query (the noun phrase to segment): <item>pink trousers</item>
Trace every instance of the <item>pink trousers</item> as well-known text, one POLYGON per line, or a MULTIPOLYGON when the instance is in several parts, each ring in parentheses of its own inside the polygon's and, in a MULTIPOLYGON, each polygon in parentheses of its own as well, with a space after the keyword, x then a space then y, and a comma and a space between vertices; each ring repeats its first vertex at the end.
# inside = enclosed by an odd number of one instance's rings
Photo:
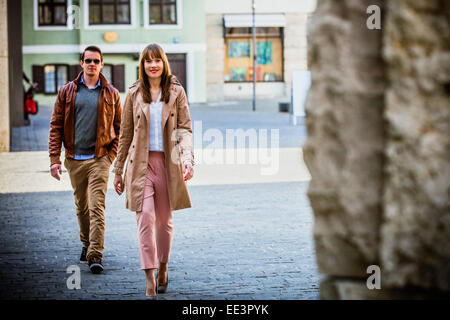
POLYGON ((143 199, 142 211, 136 211, 141 269, 153 269, 159 267, 158 261, 166 264, 169 260, 173 234, 172 213, 170 207, 166 177, 164 152, 153 151, 149 151, 147 169, 143 199))

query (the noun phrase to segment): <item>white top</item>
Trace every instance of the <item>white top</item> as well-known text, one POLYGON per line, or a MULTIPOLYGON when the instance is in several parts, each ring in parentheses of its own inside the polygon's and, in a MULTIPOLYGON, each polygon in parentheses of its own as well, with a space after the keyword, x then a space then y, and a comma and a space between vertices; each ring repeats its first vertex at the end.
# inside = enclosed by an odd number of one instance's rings
POLYGON ((162 108, 163 104, 160 99, 161 99, 161 91, 158 97, 157 102, 153 102, 149 104, 150 117, 149 138, 149 151, 164 151, 162 135, 162 108))

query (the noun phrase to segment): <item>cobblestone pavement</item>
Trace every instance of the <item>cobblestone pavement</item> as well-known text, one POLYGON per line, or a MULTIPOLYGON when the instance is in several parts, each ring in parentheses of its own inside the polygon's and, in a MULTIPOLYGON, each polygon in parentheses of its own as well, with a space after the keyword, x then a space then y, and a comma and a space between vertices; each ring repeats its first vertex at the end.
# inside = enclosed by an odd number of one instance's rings
POLYGON ((48 150, 48 143, 49 123, 52 111, 52 108, 48 106, 39 106, 39 111, 37 115, 30 115, 30 126, 13 127, 11 134, 11 151, 41 151, 48 150))
MULTIPOLYGON (((163 299, 318 299, 320 277, 316 269, 312 237, 313 216, 306 194, 308 182, 295 175, 291 181, 279 180, 250 183, 218 184, 206 182, 188 186, 194 207, 174 212, 174 238, 169 269, 169 289, 167 294, 158 296, 163 299)), ((44 171, 39 165, 29 166, 30 161, 38 157, 36 153, 17 153, 15 157, 28 158, 26 167, 21 174, 17 168, 11 167, 23 181, 23 188, 16 190, 7 184, 5 180, 16 181, 6 174, 1 177, 0 204, 0 299, 142 299, 145 293, 145 277, 139 266, 137 232, 135 214, 124 209, 124 196, 119 197, 112 189, 108 189, 106 204, 106 230, 104 260, 105 272, 96 276, 89 272, 87 265, 78 263, 81 248, 72 192, 65 188, 55 192, 39 174, 48 173, 48 165, 44 171), (68 290, 66 282, 70 274, 66 272, 70 265, 78 265, 81 270, 81 290, 68 290), (41 185, 29 188, 40 192, 26 192, 26 180, 35 183, 41 179, 41 185)), ((47 147, 42 141, 48 132, 48 114, 43 111, 37 118, 42 119, 26 129, 19 128, 20 134, 13 135, 13 139, 20 139, 21 134, 34 128, 27 141, 15 141, 16 150, 22 150, 34 144, 47 147)), ((213 114, 226 111, 213 110, 211 106, 199 106, 191 112, 204 119, 220 119, 213 114)), ((258 113, 263 118, 269 115, 271 110, 258 113)), ((14 159, 15 153, 0 158, 14 159)), ((217 176, 227 174, 217 170, 217 176)), ((229 114, 229 121, 236 116, 229 114)), ((247 124, 246 128, 252 128, 253 124, 247 124)), ((240 122, 245 129, 245 120, 240 122)))
MULTIPOLYGON (((170 291, 160 299, 317 299, 319 278, 316 271, 311 238, 312 214, 305 195, 308 183, 300 182, 286 183, 207 186, 196 186, 189 188, 194 207, 174 212, 174 237, 171 260, 169 265, 170 291)), ((139 261, 135 213, 124 210, 124 199, 117 196, 113 190, 108 190, 106 230, 104 259, 105 273, 96 276, 89 272, 87 265, 78 263, 81 246, 78 236, 78 226, 74 209, 72 192, 57 192, 0 194, 1 234, 0 265, 1 299, 139 299, 144 297, 145 287, 143 271, 139 270, 139 261), (66 280, 70 276, 65 270, 71 265, 79 265, 81 269, 81 290, 67 290, 66 280)))

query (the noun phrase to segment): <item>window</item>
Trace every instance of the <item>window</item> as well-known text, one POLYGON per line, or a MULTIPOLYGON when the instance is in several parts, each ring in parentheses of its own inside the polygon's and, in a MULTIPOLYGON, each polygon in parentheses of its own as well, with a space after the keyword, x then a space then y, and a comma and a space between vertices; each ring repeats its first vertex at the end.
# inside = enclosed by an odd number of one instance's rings
POLYGON ((149 1, 149 24, 177 24, 177 0, 146 0, 149 1))
POLYGON ((124 92, 125 90, 125 65, 122 64, 120 65, 104 64, 104 66, 101 71, 110 84, 111 84, 120 92, 124 92))
POLYGON ((131 24, 131 15, 130 0, 89 0, 89 25, 116 24, 131 24))
POLYGON ((102 73, 108 81, 109 83, 113 84, 113 80, 112 82, 113 76, 113 65, 108 64, 104 64, 104 65, 101 72, 103 72, 102 73))
MULTIPOLYGON (((249 82, 253 81, 253 64, 252 57, 254 50, 252 43, 252 28, 244 27, 225 28, 225 74, 224 78, 225 82, 249 82)), ((283 29, 280 27, 257 27, 256 30, 256 81, 261 82, 266 82, 283 81, 283 52, 282 33, 283 29)))
MULTIPOLYGON (((57 64, 49 64, 45 65, 33 65, 32 68, 33 82, 38 83, 38 86, 35 92, 37 93, 52 94, 56 94, 61 87, 69 81, 75 80, 82 70, 81 66, 78 64, 73 65, 57 64)), ((102 73, 111 85, 112 84, 119 92, 125 92, 125 65, 114 65, 108 64, 103 66, 102 73)))
POLYGON ((56 94, 59 89, 63 85, 68 82, 68 65, 44 65, 44 80, 45 84, 44 88, 44 93, 49 94, 56 94))
POLYGON ((38 26, 67 26, 67 0, 38 0, 38 26))

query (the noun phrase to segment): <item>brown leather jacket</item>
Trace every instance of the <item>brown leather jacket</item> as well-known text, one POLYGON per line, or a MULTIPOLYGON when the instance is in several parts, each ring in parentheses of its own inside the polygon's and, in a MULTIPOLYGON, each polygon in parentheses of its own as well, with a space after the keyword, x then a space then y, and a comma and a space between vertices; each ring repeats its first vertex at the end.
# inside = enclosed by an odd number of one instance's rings
MULTIPOLYGON (((74 152, 75 99, 82 73, 81 71, 76 79, 66 84, 60 88, 54 107, 50 122, 49 141, 50 166, 54 164, 60 164, 61 145, 64 143, 65 153, 65 158, 74 158, 74 152)), ((107 79, 100 73, 100 79, 101 85, 98 108, 97 132, 95 150, 95 157, 98 158, 107 154, 113 163, 116 156, 120 130, 121 112, 120 98, 118 90, 108 83, 107 79)))

